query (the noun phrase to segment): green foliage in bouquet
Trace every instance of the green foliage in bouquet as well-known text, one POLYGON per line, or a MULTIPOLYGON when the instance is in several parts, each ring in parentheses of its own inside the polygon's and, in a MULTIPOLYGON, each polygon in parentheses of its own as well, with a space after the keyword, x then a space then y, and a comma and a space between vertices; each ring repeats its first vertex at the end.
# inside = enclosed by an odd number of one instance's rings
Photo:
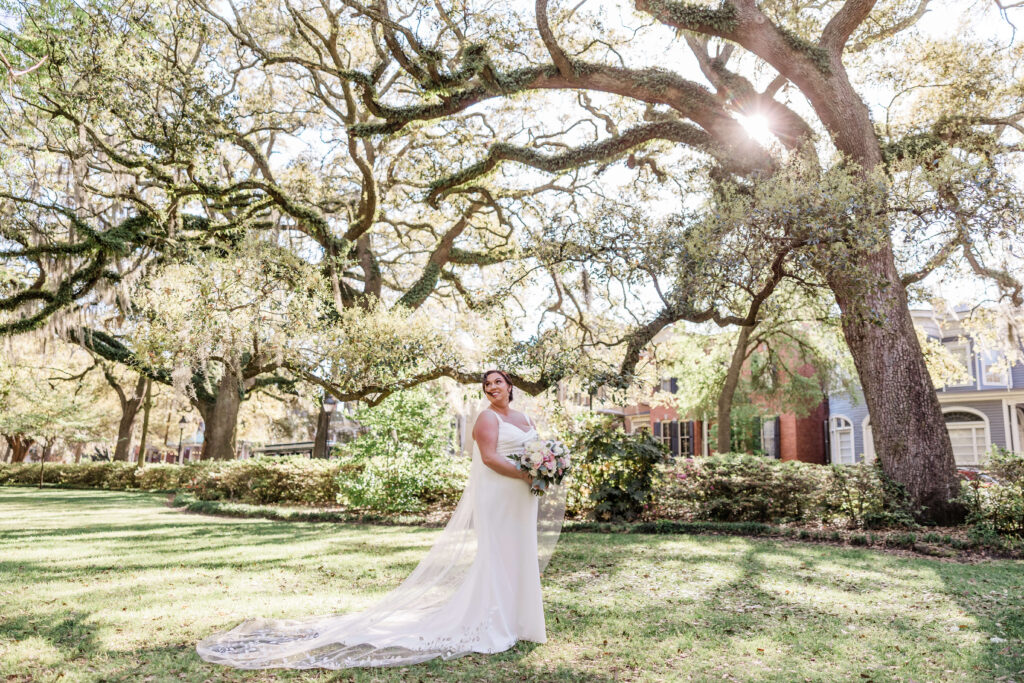
POLYGON ((652 501, 654 484, 658 464, 665 461, 668 456, 667 449, 649 433, 627 434, 607 418, 590 418, 575 434, 570 446, 575 462, 568 504, 571 511, 578 513, 585 510, 595 519, 601 521, 631 521, 637 519, 652 501))
POLYGON ((426 388, 416 388, 394 394, 375 407, 361 407, 353 417, 368 431, 337 450, 344 468, 337 478, 340 502, 349 507, 384 512, 416 512, 431 504, 449 504, 457 499, 464 487, 468 476, 470 460, 452 455, 454 433, 452 417, 448 412, 443 397, 426 388))

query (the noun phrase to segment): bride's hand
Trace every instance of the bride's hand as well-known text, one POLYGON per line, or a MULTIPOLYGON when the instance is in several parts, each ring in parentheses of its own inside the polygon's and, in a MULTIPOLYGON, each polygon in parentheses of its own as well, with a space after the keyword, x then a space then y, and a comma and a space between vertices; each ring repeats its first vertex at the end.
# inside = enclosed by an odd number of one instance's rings
POLYGON ((526 470, 521 470, 519 475, 521 479, 528 483, 532 485, 533 481, 533 476, 526 470))

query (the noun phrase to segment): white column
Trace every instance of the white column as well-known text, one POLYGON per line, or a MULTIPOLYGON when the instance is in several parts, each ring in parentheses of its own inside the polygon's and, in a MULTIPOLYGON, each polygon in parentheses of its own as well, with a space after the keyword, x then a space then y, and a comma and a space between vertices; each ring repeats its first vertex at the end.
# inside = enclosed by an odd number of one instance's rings
POLYGON ((1020 419, 1016 404, 1010 404, 1011 418, 1011 433, 1012 441, 1008 442, 1010 445, 1010 449, 1016 452, 1024 452, 1024 444, 1021 443, 1020 419))
POLYGON ((1007 449, 1011 451, 1015 450, 1015 442, 1012 423, 1015 410, 1012 404, 1007 400, 1003 398, 1002 402, 1004 431, 1004 443, 1007 449))

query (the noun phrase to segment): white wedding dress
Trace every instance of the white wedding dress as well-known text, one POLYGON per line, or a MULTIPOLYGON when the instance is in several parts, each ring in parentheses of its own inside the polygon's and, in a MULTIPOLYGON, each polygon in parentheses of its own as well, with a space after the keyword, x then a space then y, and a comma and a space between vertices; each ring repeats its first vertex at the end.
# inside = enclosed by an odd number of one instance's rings
MULTIPOLYGON (((564 512, 564 490, 551 492, 540 498, 533 496, 525 482, 498 474, 484 464, 475 448, 469 482, 449 523, 427 555, 404 582, 375 605, 360 613, 291 620, 253 620, 200 641, 196 652, 206 661, 244 669, 283 668, 339 668, 408 665, 439 657, 449 659, 471 653, 497 653, 511 648, 518 640, 546 642, 540 576, 559 533, 564 512), (538 524, 538 502, 545 509, 538 524)), ((499 417, 498 454, 507 457, 538 436, 534 428, 524 431, 499 417)))

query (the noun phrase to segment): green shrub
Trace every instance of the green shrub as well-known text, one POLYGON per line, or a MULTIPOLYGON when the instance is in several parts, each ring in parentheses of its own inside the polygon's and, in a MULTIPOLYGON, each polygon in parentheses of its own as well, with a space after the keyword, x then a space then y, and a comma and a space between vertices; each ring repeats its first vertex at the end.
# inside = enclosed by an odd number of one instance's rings
MULTIPOLYGON (((48 463, 42 467, 43 484, 76 488, 91 488, 121 490, 137 488, 134 463, 117 462, 48 463)), ((3 472, 0 476, 0 483, 11 485, 38 485, 40 481, 40 463, 19 463, 5 465, 3 472)))
POLYGON ((1019 486, 1024 486, 1024 454, 1012 452, 994 445, 987 467, 990 474, 1003 484, 1015 484, 1019 486))
POLYGON ((828 470, 828 482, 825 496, 822 501, 822 516, 826 519, 837 517, 844 519, 849 528, 874 529, 915 526, 910 499, 903 487, 884 474, 878 460, 873 464, 831 465, 828 470))
MULTIPOLYGON (((5 484, 17 486, 29 486, 39 484, 39 463, 15 463, 6 466, 5 478, 3 482, 5 484)), ((54 482, 47 482, 45 478, 43 483, 56 483, 54 482)))
POLYGON ((336 480, 340 467, 338 461, 312 460, 304 457, 276 458, 267 457, 242 460, 194 463, 183 467, 180 474, 181 488, 191 493, 201 500, 235 500, 251 504, 297 503, 306 504, 334 504, 338 493, 336 480))
POLYGON ((430 459, 421 459, 404 455, 392 457, 377 456, 366 459, 349 458, 343 461, 345 467, 337 477, 338 501, 350 508, 392 513, 403 512, 417 512, 432 504, 454 505, 467 483, 470 459, 447 455, 430 459))
POLYGON ((451 417, 441 396, 428 388, 422 387, 396 393, 376 406, 358 408, 354 418, 366 429, 364 434, 337 449, 344 468, 336 478, 338 501, 352 508, 390 513, 419 511, 430 505, 441 504, 450 505, 457 501, 466 483, 470 464, 468 459, 452 455, 454 434, 451 417))
POLYGON ((136 471, 136 480, 138 488, 150 491, 175 491, 181 486, 182 476, 185 469, 179 465, 161 464, 149 464, 136 471))
POLYGON ((658 464, 666 460, 667 451, 659 441, 648 433, 628 434, 608 421, 602 420, 585 426, 577 432, 570 445, 574 460, 574 469, 568 496, 568 508, 573 514, 589 513, 594 519, 604 521, 621 520, 632 521, 642 514, 653 498, 653 487, 658 464))
POLYGON ((797 462, 782 462, 761 456, 731 453, 705 457, 685 459, 670 474, 669 494, 678 498, 694 518, 721 521, 744 521, 767 522, 804 520, 817 514, 826 471, 819 466, 797 462))
POLYGON ((972 525, 978 535, 1004 534, 1024 537, 1024 483, 985 482, 976 480, 962 482, 961 495, 957 498, 968 510, 967 523, 972 525))
POLYGON ((365 461, 377 457, 394 458, 406 457, 416 461, 434 460, 452 454, 454 433, 451 416, 446 409, 447 404, 441 395, 425 387, 418 387, 393 394, 376 406, 361 406, 355 412, 354 418, 365 430, 358 438, 335 449, 340 456, 357 461, 365 461))

